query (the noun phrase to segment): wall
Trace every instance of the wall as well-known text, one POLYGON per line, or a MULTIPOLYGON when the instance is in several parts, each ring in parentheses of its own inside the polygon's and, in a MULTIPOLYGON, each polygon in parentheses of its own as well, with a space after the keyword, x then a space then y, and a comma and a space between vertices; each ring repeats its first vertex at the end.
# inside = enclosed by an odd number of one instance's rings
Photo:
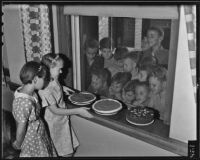
POLYGON ((78 137, 80 144, 80 145, 75 156, 77 157, 92 156, 179 156, 175 154, 162 149, 134 138, 121 133, 103 126, 77 116, 72 116, 72 125, 78 137))
POLYGON ((12 82, 16 83, 21 84, 19 77, 19 72, 22 66, 25 62, 25 60, 23 42, 22 32, 21 23, 18 5, 7 5, 2 8, 4 14, 2 18, 3 23, 3 29, 5 40, 5 47, 3 51, 5 55, 6 54, 5 51, 7 51, 7 60, 9 65, 8 65, 10 73, 10 78, 12 82))
POLYGON ((180 23, 178 47, 177 58, 175 76, 174 93, 173 98, 172 111, 171 120, 170 133, 170 137, 187 143, 189 139, 190 140, 196 140, 196 111, 196 106, 194 96, 192 81, 190 66, 188 48, 187 34, 186 29, 185 16, 183 11, 181 8, 181 18, 180 23))

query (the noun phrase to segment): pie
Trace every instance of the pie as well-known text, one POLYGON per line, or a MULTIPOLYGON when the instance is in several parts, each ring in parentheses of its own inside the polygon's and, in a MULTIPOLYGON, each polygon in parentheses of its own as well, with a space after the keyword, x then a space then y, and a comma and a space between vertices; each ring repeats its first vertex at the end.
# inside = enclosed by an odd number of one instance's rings
POLYGON ((93 106, 92 107, 95 112, 100 114, 107 115, 111 115, 115 114, 120 110, 122 109, 122 106, 120 102, 116 100, 110 99, 102 99, 97 101, 93 104, 93 106))
POLYGON ((86 92, 81 92, 79 93, 74 93, 71 95, 70 95, 68 99, 73 103, 77 103, 75 104, 80 103, 89 103, 95 100, 96 98, 96 96, 90 93, 86 92))
POLYGON ((154 110, 149 107, 145 107, 137 106, 138 107, 134 107, 129 110, 128 111, 126 115, 126 120, 130 123, 137 125, 148 125, 154 122, 154 110))

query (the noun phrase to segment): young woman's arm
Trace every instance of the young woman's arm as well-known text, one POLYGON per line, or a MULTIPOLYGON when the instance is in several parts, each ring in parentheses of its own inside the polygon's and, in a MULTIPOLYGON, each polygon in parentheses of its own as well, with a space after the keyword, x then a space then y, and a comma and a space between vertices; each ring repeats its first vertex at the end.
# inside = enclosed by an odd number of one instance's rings
POLYGON ((70 109, 58 108, 56 104, 48 106, 51 112, 55 113, 53 114, 62 115, 72 115, 76 114, 80 115, 84 117, 90 118, 94 118, 93 117, 87 110, 90 108, 81 107, 81 108, 70 109))
POLYGON ((13 147, 16 149, 20 149, 26 133, 27 127, 27 122, 22 123, 22 122, 19 123, 17 123, 17 124, 16 139, 14 143, 13 142, 13 147))

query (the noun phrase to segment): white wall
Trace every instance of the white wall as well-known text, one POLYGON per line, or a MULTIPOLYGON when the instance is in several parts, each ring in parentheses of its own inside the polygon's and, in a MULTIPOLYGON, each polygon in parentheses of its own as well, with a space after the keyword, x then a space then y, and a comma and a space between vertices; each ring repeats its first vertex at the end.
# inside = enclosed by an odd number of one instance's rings
POLYGON ((82 156, 80 157, 88 156, 86 157, 93 156, 146 156, 179 156, 175 154, 162 149, 134 138, 121 133, 103 126, 82 118, 77 116, 72 116, 72 124, 75 131, 78 137, 80 144, 80 145, 75 156, 77 157, 82 156))
POLYGON ((192 81, 190 66, 188 48, 187 34, 186 29, 185 16, 183 10, 183 8, 181 8, 181 12, 179 36, 178 47, 177 58, 175 76, 174 93, 173 98, 172 111, 171 120, 170 133, 170 137, 187 143, 189 139, 190 140, 196 140, 196 107, 194 96, 192 81))
POLYGON ((21 22, 18 5, 7 5, 2 8, 4 15, 2 16, 3 26, 3 31, 5 39, 5 47, 7 48, 2 51, 7 51, 7 57, 10 74, 10 78, 12 82, 16 83, 21 84, 19 77, 19 73, 22 66, 25 62, 25 57, 23 43, 22 30, 21 26, 21 22))

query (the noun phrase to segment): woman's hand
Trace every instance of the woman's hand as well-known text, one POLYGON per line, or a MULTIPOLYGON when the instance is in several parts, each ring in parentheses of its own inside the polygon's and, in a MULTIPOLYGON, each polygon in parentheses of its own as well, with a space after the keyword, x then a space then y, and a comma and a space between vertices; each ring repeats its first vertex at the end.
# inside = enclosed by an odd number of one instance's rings
POLYGON ((88 112, 87 110, 91 109, 86 107, 80 107, 82 108, 78 108, 78 114, 84 117, 89 118, 93 118, 93 115, 88 112))

